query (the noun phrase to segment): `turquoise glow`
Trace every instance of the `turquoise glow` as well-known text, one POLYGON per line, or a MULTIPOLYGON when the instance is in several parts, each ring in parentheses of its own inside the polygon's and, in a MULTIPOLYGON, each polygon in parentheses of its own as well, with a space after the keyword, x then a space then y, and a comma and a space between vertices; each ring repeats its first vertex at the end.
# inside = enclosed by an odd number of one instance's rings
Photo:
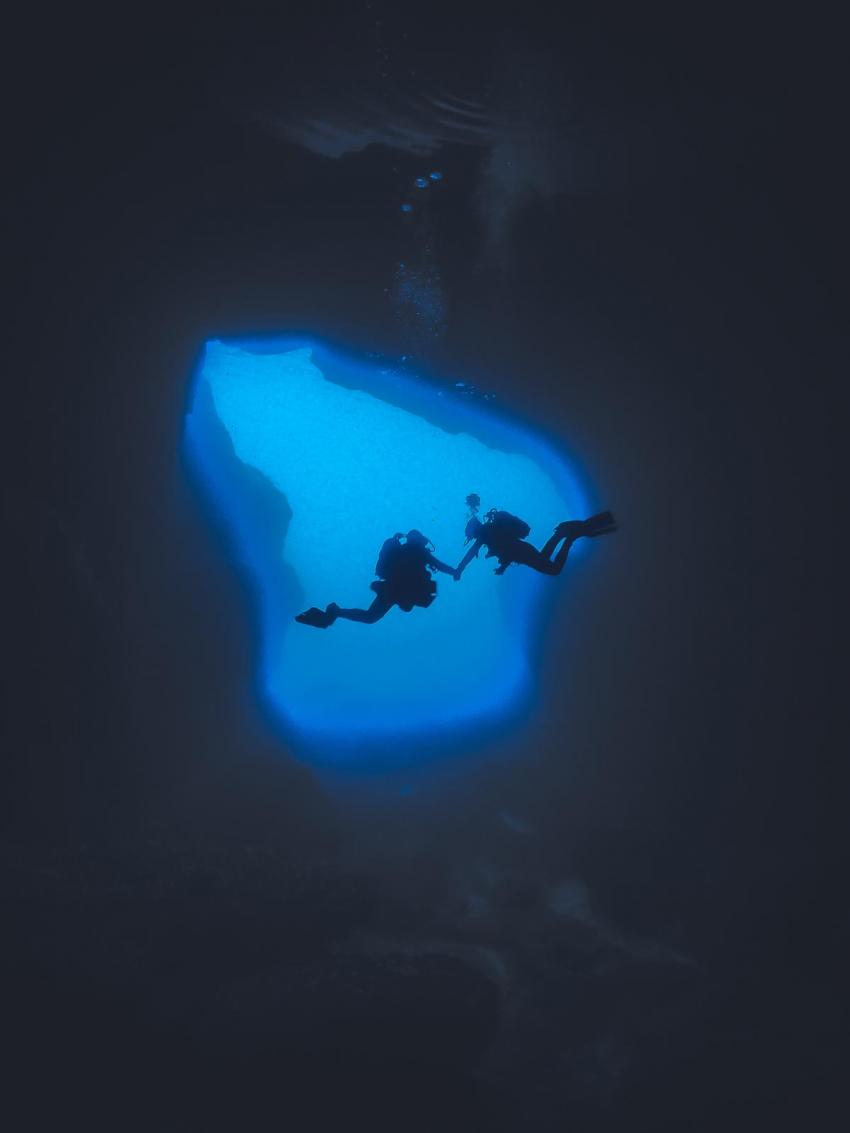
POLYGON ((447 575, 437 575, 438 597, 430 608, 404 613, 396 608, 372 627, 343 621, 324 631, 294 623, 293 616, 310 605, 369 606, 377 551, 389 534, 417 527, 433 541, 437 557, 455 565, 464 554, 465 495, 478 492, 485 508, 497 505, 524 517, 532 527, 531 541, 540 546, 557 522, 585 512, 583 494, 562 460, 528 430, 445 388, 380 366, 357 363, 314 342, 278 339, 270 343, 207 343, 197 374, 186 424, 186 449, 205 495, 228 530, 233 551, 258 589, 261 693, 287 729, 331 747, 357 741, 378 744, 394 735, 432 739, 514 710, 533 687, 531 655, 540 598, 558 591, 558 581, 517 566, 496 578, 493 559, 472 563, 459 584, 447 575))

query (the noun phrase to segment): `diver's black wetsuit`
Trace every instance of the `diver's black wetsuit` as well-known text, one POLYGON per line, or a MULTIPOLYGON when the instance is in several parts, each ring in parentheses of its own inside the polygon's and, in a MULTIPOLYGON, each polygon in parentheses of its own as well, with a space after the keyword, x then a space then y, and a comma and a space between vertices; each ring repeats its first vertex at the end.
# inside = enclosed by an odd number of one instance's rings
POLYGON ((331 602, 325 611, 313 608, 296 617, 296 621, 319 628, 326 628, 339 618, 372 625, 379 620, 395 605, 407 613, 415 607, 428 608, 436 596, 437 587, 430 571, 438 571, 454 575, 454 569, 436 558, 428 549, 428 541, 419 532, 411 531, 402 543, 400 535, 386 541, 379 557, 376 573, 384 576, 370 584, 376 596, 368 609, 342 608, 331 602))
POLYGON ((487 557, 497 557, 500 565, 494 573, 503 574, 510 564, 518 563, 548 575, 556 575, 561 572, 574 542, 581 537, 593 537, 615 531, 616 525, 612 512, 606 511, 583 521, 567 521, 558 525, 550 538, 540 550, 508 531, 501 530, 499 522, 490 519, 478 525, 473 544, 457 568, 457 576, 461 575, 483 546, 487 548, 487 557), (560 542, 562 545, 554 559, 550 558, 560 542))

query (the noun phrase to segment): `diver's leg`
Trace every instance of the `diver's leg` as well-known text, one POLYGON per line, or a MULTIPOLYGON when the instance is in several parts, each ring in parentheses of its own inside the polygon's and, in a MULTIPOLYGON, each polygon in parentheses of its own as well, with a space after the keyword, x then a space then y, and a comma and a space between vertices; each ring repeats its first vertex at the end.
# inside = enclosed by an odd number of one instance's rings
POLYGON ((511 556, 514 561, 548 575, 556 575, 561 572, 574 542, 583 534, 583 523, 579 521, 561 525, 540 551, 522 540, 511 549, 511 556), (550 556, 559 542, 563 542, 553 561, 550 556))
POLYGON ((603 512, 582 521, 567 521, 558 525, 553 534, 539 551, 525 541, 520 541, 512 548, 511 555, 513 561, 529 566, 541 573, 552 575, 560 574, 564 566, 573 543, 583 536, 594 537, 616 531, 616 522, 611 512, 603 512), (563 543, 553 561, 551 557, 557 545, 563 543))
POLYGON ((589 533, 586 526, 588 521, 566 521, 559 524, 555 529, 553 534, 544 545, 540 553, 550 560, 553 553, 560 542, 565 538, 570 544, 576 539, 589 533))
POLYGON ((582 537, 592 537, 615 532, 617 528, 615 519, 611 511, 604 511, 581 521, 566 521, 559 524, 550 538, 540 552, 550 559, 557 544, 564 538, 565 543, 555 560, 563 565, 570 547, 575 540, 582 537))
POLYGON ((558 540, 565 539, 570 543, 574 542, 576 539, 589 534, 589 532, 586 521, 573 520, 560 523, 555 529, 554 538, 558 540))
POLYGON ((555 549, 564 537, 563 533, 556 528, 555 532, 547 541, 541 549, 540 553, 549 560, 555 549))
POLYGON ((525 565, 541 573, 552 575, 559 573, 560 568, 543 553, 524 541, 520 541, 510 550, 511 561, 525 565))
POLYGON ((555 575, 560 574, 564 566, 572 546, 581 533, 571 537, 569 535, 565 538, 563 544, 552 562, 552 569, 551 573, 555 575))
POLYGON ((338 618, 342 618, 365 624, 373 624, 382 618, 395 603, 387 602, 385 598, 378 595, 367 610, 356 608, 342 608, 333 603, 328 606, 327 611, 331 623, 338 618))

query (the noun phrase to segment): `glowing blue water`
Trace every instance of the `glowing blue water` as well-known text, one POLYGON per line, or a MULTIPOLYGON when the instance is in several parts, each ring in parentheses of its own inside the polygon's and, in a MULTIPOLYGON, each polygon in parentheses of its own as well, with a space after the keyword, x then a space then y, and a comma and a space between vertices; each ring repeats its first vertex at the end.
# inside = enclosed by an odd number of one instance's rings
POLYGON ((426 735, 509 710, 529 690, 534 607, 544 591, 557 591, 557 581, 514 566, 501 578, 493 574, 494 559, 471 563, 461 582, 437 574, 438 596, 431 607, 406 614, 396 608, 373 627, 341 621, 324 631, 294 623, 293 615, 311 605, 369 606, 377 551, 389 534, 417 527, 434 542, 437 557, 455 565, 464 554, 465 495, 477 491, 485 506, 499 506, 524 517, 532 528, 531 541, 540 546, 556 524, 585 510, 578 486, 562 462, 526 430, 502 420, 480 406, 462 404, 427 383, 342 358, 319 345, 277 341, 273 344, 207 344, 196 381, 186 427, 187 448, 217 513, 228 525, 236 552, 260 591, 261 692, 288 727, 331 742, 408 733, 426 735))

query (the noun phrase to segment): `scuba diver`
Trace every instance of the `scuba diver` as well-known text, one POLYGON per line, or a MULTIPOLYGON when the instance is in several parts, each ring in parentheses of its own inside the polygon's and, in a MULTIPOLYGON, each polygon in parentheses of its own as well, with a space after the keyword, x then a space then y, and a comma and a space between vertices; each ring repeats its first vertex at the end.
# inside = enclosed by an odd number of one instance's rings
POLYGON ((405 536, 398 533, 385 541, 380 551, 375 570, 378 580, 371 583, 371 588, 377 595, 368 609, 344 608, 331 602, 324 611, 314 607, 297 616, 295 621, 318 628, 328 628, 338 617, 371 625, 378 622, 395 604, 408 613, 416 606, 427 608, 435 599, 437 587, 430 571, 439 571, 459 577, 454 569, 436 558, 432 553, 430 541, 418 530, 413 529, 405 536))
POLYGON ((473 558, 477 557, 482 546, 487 548, 486 558, 497 557, 500 562, 494 573, 502 575, 513 562, 528 566, 543 574, 556 575, 561 572, 573 543, 580 537, 595 537, 616 531, 616 521, 609 510, 584 520, 562 522, 554 529, 554 533, 540 551, 524 540, 530 532, 530 526, 522 519, 494 508, 487 512, 483 522, 477 517, 481 502, 478 494, 471 494, 465 499, 471 515, 465 529, 467 543, 473 543, 456 569, 455 576, 458 580, 473 558), (562 546, 553 560, 552 555, 560 542, 562 546))

